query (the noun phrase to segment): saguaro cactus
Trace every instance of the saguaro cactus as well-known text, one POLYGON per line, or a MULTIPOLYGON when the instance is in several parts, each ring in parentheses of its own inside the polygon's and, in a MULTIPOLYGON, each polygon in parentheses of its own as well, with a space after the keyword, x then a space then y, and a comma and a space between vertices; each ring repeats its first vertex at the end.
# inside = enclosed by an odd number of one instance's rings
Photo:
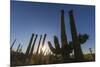
POLYGON ((69 12, 70 24, 71 32, 73 44, 74 52, 75 57, 76 61, 82 61, 84 59, 83 56, 83 55, 80 44, 77 34, 77 32, 76 28, 73 14, 73 10, 70 10, 69 12))
POLYGON ((89 48, 90 53, 93 59, 95 60, 95 57, 94 56, 91 48, 89 48))
POLYGON ((60 49, 59 42, 57 36, 54 36, 54 44, 55 48, 53 47, 50 41, 48 41, 48 44, 50 49, 53 53, 57 55, 57 54, 61 54, 63 57, 63 59, 67 61, 70 60, 70 52, 71 54, 74 49, 75 59, 76 61, 80 61, 84 60, 83 55, 80 44, 82 44, 86 42, 88 38, 88 35, 86 34, 81 34, 77 35, 77 33, 76 29, 73 15, 73 11, 71 11, 73 10, 69 11, 70 23, 71 33, 72 37, 72 41, 69 42, 69 45, 68 45, 66 32, 65 29, 64 16, 64 12, 62 9, 61 14, 61 47, 60 49))
POLYGON ((61 54, 63 57, 64 62, 65 61, 69 61, 70 57, 70 55, 68 54, 70 54, 69 50, 69 46, 67 41, 67 37, 65 28, 64 17, 64 10, 61 10, 61 48, 60 48, 58 39, 55 35, 54 37, 54 41, 55 45, 54 43, 55 47, 56 48, 53 48, 51 42, 50 44, 50 40, 48 43, 49 47, 53 53, 57 54, 61 54))
POLYGON ((69 51, 66 50, 65 52, 65 49, 69 49, 68 46, 67 37, 65 28, 64 17, 64 10, 61 10, 61 37, 62 49, 64 53, 63 53, 66 58, 69 58, 69 51))

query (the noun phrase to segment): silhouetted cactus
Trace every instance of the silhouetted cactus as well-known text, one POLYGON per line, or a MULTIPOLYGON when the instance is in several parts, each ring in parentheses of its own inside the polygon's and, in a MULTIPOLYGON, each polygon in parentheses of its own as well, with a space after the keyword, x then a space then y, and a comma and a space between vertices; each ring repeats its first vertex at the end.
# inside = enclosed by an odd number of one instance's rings
POLYGON ((68 59, 69 59, 69 50, 68 45, 66 32, 65 28, 64 17, 64 10, 61 10, 61 42, 62 46, 61 47, 63 51, 63 53, 62 53, 65 58, 68 59))
POLYGON ((72 41, 69 42, 69 45, 68 45, 66 32, 65 29, 64 16, 64 12, 65 11, 61 10, 61 49, 59 43, 57 36, 54 36, 54 44, 55 48, 53 47, 50 41, 48 41, 48 44, 50 49, 53 53, 57 55, 57 54, 61 54, 63 56, 63 60, 66 61, 70 60, 70 52, 71 54, 74 49, 75 59, 77 61, 81 61, 85 58, 83 58, 83 54, 81 49, 81 45, 79 44, 82 44, 86 42, 89 37, 87 34, 82 34, 84 35, 80 34, 78 35, 80 36, 77 36, 77 32, 76 29, 73 15, 73 11, 71 11, 73 10, 69 11, 70 23, 70 25, 72 37, 72 41))
POLYGON ((48 43, 51 50, 51 51, 57 55, 57 54, 61 54, 63 57, 64 62, 65 61, 69 61, 70 57, 69 46, 67 41, 67 37, 65 29, 64 16, 64 10, 61 10, 61 49, 60 47, 58 39, 55 35, 54 37, 54 41, 55 45, 54 43, 55 47, 56 48, 53 48, 51 42, 50 44, 50 40, 48 43))
POLYGON ((82 51, 79 40, 77 35, 77 31, 76 28, 73 14, 73 10, 70 10, 69 12, 70 24, 71 32, 73 45, 74 51, 74 53, 76 61, 82 61, 84 59, 82 51))
POLYGON ((90 53, 93 59, 94 61, 95 59, 95 58, 91 48, 89 48, 90 53))

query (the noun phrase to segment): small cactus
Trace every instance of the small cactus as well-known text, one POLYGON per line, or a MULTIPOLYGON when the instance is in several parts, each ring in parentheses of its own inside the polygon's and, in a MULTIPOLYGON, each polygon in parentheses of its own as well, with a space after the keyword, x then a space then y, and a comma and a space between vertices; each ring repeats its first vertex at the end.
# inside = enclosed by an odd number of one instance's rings
POLYGON ((93 59, 94 61, 95 59, 95 58, 91 48, 89 48, 90 53, 93 59))

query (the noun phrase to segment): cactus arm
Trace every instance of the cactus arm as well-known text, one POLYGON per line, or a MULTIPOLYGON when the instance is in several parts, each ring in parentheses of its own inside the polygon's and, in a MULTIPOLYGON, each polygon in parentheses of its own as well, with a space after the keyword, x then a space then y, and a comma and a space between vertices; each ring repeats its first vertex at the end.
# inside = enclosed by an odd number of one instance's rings
POLYGON ((89 38, 90 37, 86 34, 79 34, 79 36, 78 36, 80 44, 82 44, 86 42, 89 38))
POLYGON ((53 53, 57 53, 56 49, 53 47, 50 41, 48 41, 48 44, 50 49, 53 53))
POLYGON ((58 38, 55 36, 54 37, 55 48, 58 50, 60 49, 58 38))

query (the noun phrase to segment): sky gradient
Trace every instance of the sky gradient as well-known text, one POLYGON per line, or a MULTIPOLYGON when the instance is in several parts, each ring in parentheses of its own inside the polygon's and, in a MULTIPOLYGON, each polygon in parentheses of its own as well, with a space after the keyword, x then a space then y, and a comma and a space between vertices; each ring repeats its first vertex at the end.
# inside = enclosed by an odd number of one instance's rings
POLYGON ((38 37, 36 42, 35 49, 36 49, 40 35, 44 35, 46 32, 47 36, 45 44, 45 46, 48 47, 47 41, 51 41, 53 44, 53 36, 55 35, 59 38, 59 42, 61 38, 60 37, 60 30, 61 16, 61 12, 59 12, 63 9, 65 13, 64 14, 65 24, 66 30, 66 34, 68 38, 67 37, 68 41, 68 42, 72 40, 71 37, 69 21, 69 18, 68 11, 72 9, 74 10, 74 15, 77 31, 79 33, 85 34, 85 33, 89 35, 89 40, 88 38, 87 42, 82 45, 82 49, 84 53, 88 53, 90 47, 91 48, 92 48, 94 52, 95 46, 95 8, 94 6, 84 5, 85 6, 79 5, 63 4, 56 4, 52 3, 54 4, 47 3, 31 2, 14 1, 11 1, 11 43, 13 42, 16 37, 17 40, 13 48, 14 49, 16 50, 16 48, 20 42, 23 46, 23 52, 27 51, 26 50, 26 46, 27 47, 32 33, 38 34, 38 37))

